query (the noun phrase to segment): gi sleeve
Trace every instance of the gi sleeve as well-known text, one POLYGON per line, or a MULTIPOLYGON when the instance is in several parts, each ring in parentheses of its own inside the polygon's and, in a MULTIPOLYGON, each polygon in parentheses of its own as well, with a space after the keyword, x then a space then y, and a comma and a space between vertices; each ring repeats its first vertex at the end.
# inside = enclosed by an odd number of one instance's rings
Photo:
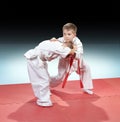
POLYGON ((33 49, 28 50, 24 55, 27 59, 34 59, 35 58, 40 54, 39 45, 37 46, 33 49))
POLYGON ((63 46, 63 43, 57 42, 55 43, 57 43, 56 47, 53 47, 57 49, 55 49, 55 53, 60 55, 60 56, 64 58, 69 54, 70 54, 71 51, 72 50, 68 47, 63 46))
POLYGON ((83 47, 82 43, 79 38, 76 37, 73 41, 73 43, 77 46, 77 50, 75 51, 76 55, 76 58, 79 58, 83 53, 83 47))

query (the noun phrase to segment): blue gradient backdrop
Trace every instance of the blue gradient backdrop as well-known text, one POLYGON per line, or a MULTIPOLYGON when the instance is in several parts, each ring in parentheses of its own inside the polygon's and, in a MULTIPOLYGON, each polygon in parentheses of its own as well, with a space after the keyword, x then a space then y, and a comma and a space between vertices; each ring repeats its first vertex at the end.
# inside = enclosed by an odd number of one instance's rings
MULTIPOLYGON (((27 20, 24 22, 20 23, 20 21, 12 21, 8 24, 4 23, 3 26, 1 23, 0 38, 0 84, 12 84, 25 83, 29 83, 26 60, 23 55, 28 50, 35 47, 40 41, 54 37, 58 37, 62 35, 62 30, 61 32, 62 25, 66 23, 67 21, 68 20, 60 22, 59 20, 58 23, 54 23, 55 21, 46 25, 46 23, 44 22, 32 21, 28 23, 27 24, 27 20), (37 24, 32 24, 35 22, 37 24)), ((84 52, 84 57, 86 61, 89 65, 91 69, 92 77, 93 79, 106 78, 111 78, 120 77, 120 25, 118 21, 117 23, 114 21, 110 22, 104 21, 95 21, 97 20, 91 22, 83 21, 79 23, 79 21, 73 21, 78 27, 78 36, 81 40, 83 42, 84 52)), ((49 63, 49 69, 50 75, 56 75, 57 73, 57 60, 58 62, 57 58, 56 60, 49 63)), ((79 79, 79 76, 74 73, 69 76, 69 80, 74 80, 79 79)))

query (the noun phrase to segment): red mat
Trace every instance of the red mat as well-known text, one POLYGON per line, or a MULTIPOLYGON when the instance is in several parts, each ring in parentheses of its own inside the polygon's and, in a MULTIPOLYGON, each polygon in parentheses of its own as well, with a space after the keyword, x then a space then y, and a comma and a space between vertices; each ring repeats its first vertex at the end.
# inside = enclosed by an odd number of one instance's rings
POLYGON ((120 114, 119 116, 120 110, 120 78, 113 78, 109 79, 97 79, 93 80, 94 86, 94 95, 89 95, 82 92, 79 85, 79 81, 73 81, 67 82, 65 88, 60 87, 62 84, 55 88, 51 89, 52 94, 51 98, 53 102, 53 107, 45 108, 36 105, 35 101, 36 99, 33 94, 33 92, 30 84, 24 84, 4 85, 0 85, 0 118, 1 122, 119 122, 120 120, 120 114))

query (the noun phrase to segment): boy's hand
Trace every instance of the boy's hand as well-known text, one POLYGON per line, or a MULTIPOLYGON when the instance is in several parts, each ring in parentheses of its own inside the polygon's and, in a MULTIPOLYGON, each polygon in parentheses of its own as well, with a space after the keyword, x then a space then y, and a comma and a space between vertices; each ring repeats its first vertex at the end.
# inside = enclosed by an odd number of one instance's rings
POLYGON ((77 48, 77 45, 73 45, 73 48, 76 52, 77 48))
POLYGON ((58 40, 54 37, 49 40, 51 41, 56 41, 58 40))

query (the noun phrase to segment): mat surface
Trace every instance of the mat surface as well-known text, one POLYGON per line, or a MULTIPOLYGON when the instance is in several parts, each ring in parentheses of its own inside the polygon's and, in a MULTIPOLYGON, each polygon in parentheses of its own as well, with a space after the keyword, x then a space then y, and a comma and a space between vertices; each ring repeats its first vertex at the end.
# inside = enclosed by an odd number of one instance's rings
POLYGON ((22 84, 4 85, 0 85, 0 118, 2 122, 119 122, 120 120, 120 114, 119 116, 120 110, 120 78, 112 78, 108 79, 99 79, 93 80, 94 86, 94 90, 93 88, 94 93, 93 95, 89 95, 87 94, 82 92, 82 90, 79 85, 79 81, 73 81, 67 82, 65 88, 60 87, 63 85, 60 85, 57 87, 51 89, 51 94, 52 92, 51 98, 53 102, 53 107, 44 108, 36 105, 36 99, 34 96, 31 85, 29 84, 22 84))

